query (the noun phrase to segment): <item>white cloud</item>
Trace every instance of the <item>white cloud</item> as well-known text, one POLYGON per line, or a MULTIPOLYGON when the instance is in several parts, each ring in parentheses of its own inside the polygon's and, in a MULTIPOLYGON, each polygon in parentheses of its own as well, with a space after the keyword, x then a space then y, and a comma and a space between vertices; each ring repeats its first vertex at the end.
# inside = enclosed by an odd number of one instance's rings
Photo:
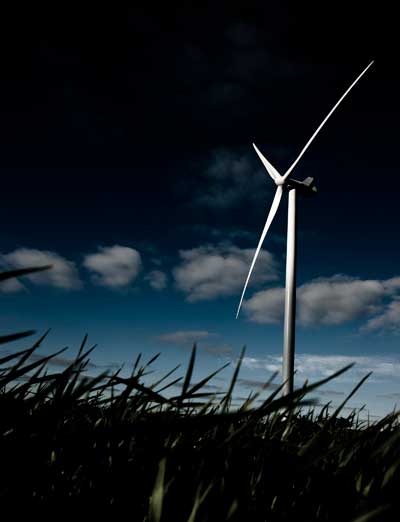
POLYGON ((141 267, 141 257, 138 251, 132 248, 118 245, 108 247, 100 247, 98 253, 86 255, 84 259, 83 264, 88 270, 92 272, 92 281, 96 284, 113 289, 117 289, 128 286, 137 276, 141 267))
MULTIPOLYGON (((392 285, 385 286, 385 281, 369 280, 361 280, 341 275, 336 275, 329 278, 318 278, 302 285, 297 290, 297 317, 300 324, 307 325, 336 325, 378 312, 382 309, 382 300, 394 286, 392 285)), ((282 320, 284 308, 284 288, 273 288, 255 293, 251 298, 244 302, 244 310, 250 320, 259 323, 276 323, 282 320)))
POLYGON ((149 282, 150 286, 155 290, 161 290, 165 288, 167 284, 167 277, 165 273, 159 270, 154 270, 152 271, 146 275, 145 279, 149 282))
POLYGON ((400 333, 400 299, 396 299, 387 305, 386 309, 380 314, 375 317, 368 320, 365 326, 363 326, 362 331, 382 330, 391 331, 396 333, 400 333))
MULTIPOLYGON (((295 364, 296 378, 304 381, 306 379, 316 380, 327 377, 349 364, 354 362, 355 366, 336 379, 343 381, 354 381, 355 374, 360 378, 373 370, 373 376, 370 377, 385 379, 390 378, 397 379, 400 374, 400 357, 390 356, 374 356, 340 355, 296 354, 295 364)), ((274 355, 269 355, 263 358, 257 358, 245 357, 243 360, 243 367, 251 370, 266 370, 272 372, 278 371, 282 376, 282 356, 274 355)))
POLYGON ((161 342, 169 344, 173 344, 183 346, 192 345, 197 342, 201 340, 208 339, 211 337, 215 337, 217 335, 207 331, 201 330, 186 330, 182 331, 178 331, 166 333, 159 335, 156 339, 161 342))
MULTIPOLYGON (((46 285, 67 290, 79 289, 82 285, 74 262, 70 261, 56 253, 51 251, 43 251, 35 249, 19 248, 8 254, 2 255, 2 263, 9 268, 23 268, 50 265, 54 265, 51 269, 33 274, 24 276, 33 283, 41 285, 46 285)), ((17 291, 23 288, 22 284, 14 281, 7 284, 6 289, 2 288, 2 291, 17 291)))
POLYGON ((325 279, 318 279, 303 285, 299 288, 299 298, 300 302, 299 311, 299 319, 301 323, 305 325, 320 324, 340 324, 377 311, 380 306, 380 302, 385 292, 384 286, 381 282, 372 280, 353 280, 349 278, 341 278, 335 275, 333 278, 325 279))
POLYGON ((243 302, 243 310, 249 319, 254 322, 262 324, 275 324, 280 322, 283 318, 284 306, 284 288, 272 288, 270 289, 255 293, 251 298, 243 302))
MULTIPOLYGON (((251 261, 254 254, 254 249, 241 249, 230 244, 220 244, 215 246, 211 245, 202 246, 189 250, 179 251, 182 263, 173 270, 173 274, 177 288, 185 292, 187 301, 192 302, 237 294, 239 295, 248 272, 251 261)), ((278 275, 277 265, 272 254, 261 249, 250 283, 254 285, 262 282, 278 280, 278 275)))

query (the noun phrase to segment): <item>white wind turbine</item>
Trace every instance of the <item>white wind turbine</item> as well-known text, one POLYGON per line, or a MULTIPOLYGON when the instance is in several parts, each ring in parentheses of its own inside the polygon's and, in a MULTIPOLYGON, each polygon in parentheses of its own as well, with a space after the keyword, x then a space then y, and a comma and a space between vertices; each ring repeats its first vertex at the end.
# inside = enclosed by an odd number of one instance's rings
POLYGON ((350 86, 327 115, 306 144, 298 156, 283 176, 274 168, 253 143, 254 148, 269 174, 277 186, 275 196, 251 264, 242 293, 236 316, 238 317, 246 289, 260 249, 277 210, 284 190, 288 191, 288 216, 287 239, 286 274, 285 301, 284 326, 283 369, 283 379, 285 383, 283 390, 283 396, 293 392, 294 351, 295 347, 295 322, 296 300, 296 189, 306 193, 317 192, 313 182, 313 178, 307 178, 302 182, 288 177, 291 173, 309 146, 331 115, 354 86, 372 65, 373 60, 363 71, 350 86))

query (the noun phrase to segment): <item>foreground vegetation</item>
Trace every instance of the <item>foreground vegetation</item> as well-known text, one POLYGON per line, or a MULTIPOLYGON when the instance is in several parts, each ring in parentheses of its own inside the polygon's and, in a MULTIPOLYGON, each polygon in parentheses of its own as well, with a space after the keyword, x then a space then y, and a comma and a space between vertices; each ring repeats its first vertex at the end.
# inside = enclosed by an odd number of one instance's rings
MULTIPOLYGON (((139 354, 130 377, 122 378, 120 370, 89 377, 86 372, 93 347, 87 350, 85 338, 75 359, 61 371, 51 372, 48 365, 66 349, 46 357, 38 356, 37 351, 45 336, 28 349, 9 351, 0 358, 0 460, 1 464, 0 495, 3 510, 9 508, 15 510, 20 506, 61 514, 63 509, 74 508, 128 513, 130 520, 153 522, 247 521, 389 521, 398 519, 399 506, 398 494, 400 474, 400 430, 396 412, 373 424, 361 422, 355 410, 346 418, 340 416, 346 402, 358 389, 369 375, 364 377, 345 401, 329 415, 327 404, 317 415, 314 410, 303 411, 316 403, 306 397, 313 390, 349 369, 351 364, 325 380, 305 386, 286 397, 281 397, 281 386, 255 408, 259 393, 255 393, 234 412, 230 406, 244 352, 243 348, 228 389, 220 398, 204 390, 207 384, 221 369, 196 383, 192 382, 196 351, 194 345, 185 377, 171 378, 176 368, 150 386, 143 384, 143 378, 159 354, 143 365, 139 354), (179 395, 169 393, 179 384, 181 388, 179 395)), ((20 341, 32 332, 0 337, 0 343, 20 341)))

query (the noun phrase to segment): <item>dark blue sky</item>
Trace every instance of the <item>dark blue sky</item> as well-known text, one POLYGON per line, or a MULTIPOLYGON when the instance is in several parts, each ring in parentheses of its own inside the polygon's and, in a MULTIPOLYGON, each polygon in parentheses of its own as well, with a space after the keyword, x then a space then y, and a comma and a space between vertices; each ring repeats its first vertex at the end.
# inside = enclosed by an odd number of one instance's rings
POLYGON ((376 61, 325 126, 294 171, 295 178, 315 177, 318 195, 299 203, 298 314, 297 349, 298 385, 306 378, 315 379, 345 365, 348 357, 360 368, 341 383, 331 383, 322 399, 337 401, 341 394, 372 368, 376 372, 354 401, 355 406, 367 401, 370 412, 379 415, 392 408, 398 397, 400 309, 400 256, 398 236, 398 196, 400 185, 397 162, 400 83, 394 41, 394 19, 389 11, 334 7, 275 5, 255 1, 240 5, 228 1, 204 7, 107 9, 96 10, 29 7, 22 13, 11 8, 3 15, 0 82, 0 118, 2 199, 0 217, 2 225, 1 262, 4 267, 21 266, 34 262, 52 262, 56 266, 51 275, 42 273, 2 290, 0 319, 3 333, 22 329, 53 330, 42 350, 47 353, 65 344, 75 349, 86 331, 98 348, 92 356, 101 364, 132 362, 140 350, 149 356, 162 350, 157 366, 161 372, 187 360, 193 342, 199 342, 199 371, 207 373, 229 360, 234 362, 243 344, 247 345, 241 395, 253 384, 265 381, 279 363, 282 342, 281 289, 284 283, 286 205, 283 201, 264 246, 265 251, 241 317, 236 322, 235 313, 247 270, 272 200, 274 187, 251 147, 253 140, 278 170, 286 170, 332 105, 372 58, 376 61))

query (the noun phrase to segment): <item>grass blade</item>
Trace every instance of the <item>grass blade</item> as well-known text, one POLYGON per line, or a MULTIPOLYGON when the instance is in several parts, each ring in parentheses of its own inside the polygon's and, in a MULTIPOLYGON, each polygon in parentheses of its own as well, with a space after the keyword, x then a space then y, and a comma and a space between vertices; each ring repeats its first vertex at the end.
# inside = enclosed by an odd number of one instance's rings
POLYGON ((44 265, 46 266, 36 267, 32 267, 28 268, 18 269, 2 272, 0 274, 0 281, 3 281, 11 278, 15 278, 33 273, 46 270, 51 269, 53 265, 44 265))
POLYGON ((189 386, 193 371, 195 361, 196 353, 196 349, 197 347, 195 342, 192 349, 192 350, 190 359, 187 371, 185 377, 183 385, 181 394, 182 398, 185 396, 189 386))
POLYGON ((223 412, 227 411, 229 404, 238 375, 244 356, 246 350, 246 346, 243 346, 242 350, 231 381, 228 391, 225 397, 222 399, 221 404, 223 404, 223 412))
POLYGON ((24 338, 28 336, 30 336, 36 333, 33 329, 28 331, 20 332, 18 333, 0 336, 0 344, 2 344, 10 342, 24 338))
POLYGON ((160 522, 161 520, 162 511, 164 495, 164 485, 165 479, 166 461, 165 457, 160 460, 157 474, 152 494, 150 498, 149 505, 149 522, 160 522))
POLYGON ((227 363, 219 369, 215 371, 208 376, 203 379, 196 384, 187 392, 186 396, 189 396, 196 392, 197 390, 202 388, 207 382, 221 371, 230 365, 232 363, 227 363))

